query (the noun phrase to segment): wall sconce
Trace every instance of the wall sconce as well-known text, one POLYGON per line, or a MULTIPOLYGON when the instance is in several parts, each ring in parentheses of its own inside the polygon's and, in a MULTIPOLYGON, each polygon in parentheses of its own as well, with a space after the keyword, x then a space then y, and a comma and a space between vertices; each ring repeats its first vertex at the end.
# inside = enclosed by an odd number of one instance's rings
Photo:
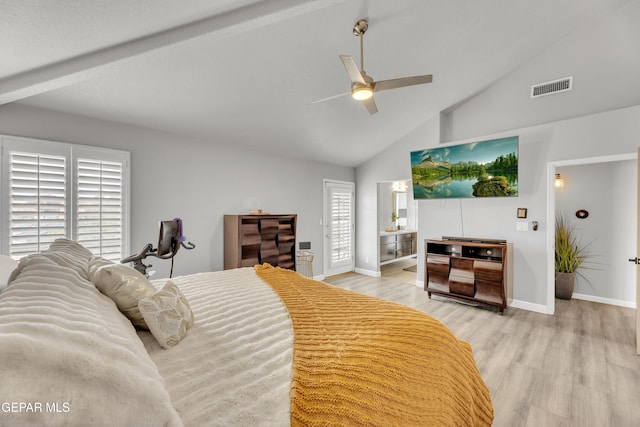
POLYGON ((555 181, 554 184, 556 188, 563 188, 564 186, 564 179, 562 179, 559 173, 556 173, 555 177, 555 181))

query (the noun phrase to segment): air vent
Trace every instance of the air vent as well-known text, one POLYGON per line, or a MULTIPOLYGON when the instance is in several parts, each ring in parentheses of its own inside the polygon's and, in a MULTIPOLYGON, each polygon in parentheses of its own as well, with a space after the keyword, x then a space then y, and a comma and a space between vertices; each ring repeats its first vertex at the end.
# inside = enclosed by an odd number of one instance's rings
POLYGON ((568 91, 572 89, 572 82, 573 76, 555 80, 534 85, 531 86, 531 98, 536 98, 542 96, 568 91))

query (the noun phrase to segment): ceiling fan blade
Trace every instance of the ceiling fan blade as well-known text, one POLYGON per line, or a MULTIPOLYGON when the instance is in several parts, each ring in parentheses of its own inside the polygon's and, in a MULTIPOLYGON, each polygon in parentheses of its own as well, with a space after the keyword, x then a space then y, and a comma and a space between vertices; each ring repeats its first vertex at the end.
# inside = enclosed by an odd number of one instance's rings
POLYGON ((365 85, 367 84, 365 80, 352 57, 347 55, 340 55, 340 58, 347 72, 352 83, 359 83, 365 85))
POLYGON ((378 112, 378 110, 373 97, 370 98, 362 101, 362 102, 370 114, 374 114, 378 112))
POLYGON ((344 96, 348 95, 352 95, 351 94, 350 90, 349 92, 346 92, 331 96, 320 99, 313 101, 307 103, 306 105, 310 105, 319 103, 327 101, 344 96))
POLYGON ((393 79, 380 81, 374 83, 374 91, 380 91, 415 85, 423 84, 432 82, 433 75, 422 75, 420 76, 416 76, 393 79))

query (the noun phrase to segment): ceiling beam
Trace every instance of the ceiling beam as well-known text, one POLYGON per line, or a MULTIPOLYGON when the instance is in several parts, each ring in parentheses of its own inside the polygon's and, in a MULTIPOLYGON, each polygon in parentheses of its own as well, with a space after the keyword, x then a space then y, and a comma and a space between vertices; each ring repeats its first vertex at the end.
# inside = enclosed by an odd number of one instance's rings
POLYGON ((87 53, 65 60, 0 79, 0 105, 6 104, 84 81, 112 71, 132 60, 145 56, 164 53, 196 38, 205 37, 216 39, 226 38, 272 24, 346 1, 347 0, 272 0, 259 2, 136 39, 87 53))

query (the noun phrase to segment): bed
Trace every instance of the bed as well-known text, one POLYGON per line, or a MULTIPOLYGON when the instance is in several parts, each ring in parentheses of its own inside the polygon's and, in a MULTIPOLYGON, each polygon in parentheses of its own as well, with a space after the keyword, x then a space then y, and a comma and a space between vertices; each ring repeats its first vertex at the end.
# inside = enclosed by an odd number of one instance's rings
POLYGON ((477 369, 470 346, 453 335, 444 325, 424 313, 390 302, 368 297, 303 277, 297 273, 267 265, 191 275, 150 282, 133 269, 98 258, 76 242, 58 238, 47 251, 22 258, 0 293, 0 425, 41 426, 85 425, 98 426, 218 426, 359 425, 490 426, 494 415, 489 392, 477 369))

